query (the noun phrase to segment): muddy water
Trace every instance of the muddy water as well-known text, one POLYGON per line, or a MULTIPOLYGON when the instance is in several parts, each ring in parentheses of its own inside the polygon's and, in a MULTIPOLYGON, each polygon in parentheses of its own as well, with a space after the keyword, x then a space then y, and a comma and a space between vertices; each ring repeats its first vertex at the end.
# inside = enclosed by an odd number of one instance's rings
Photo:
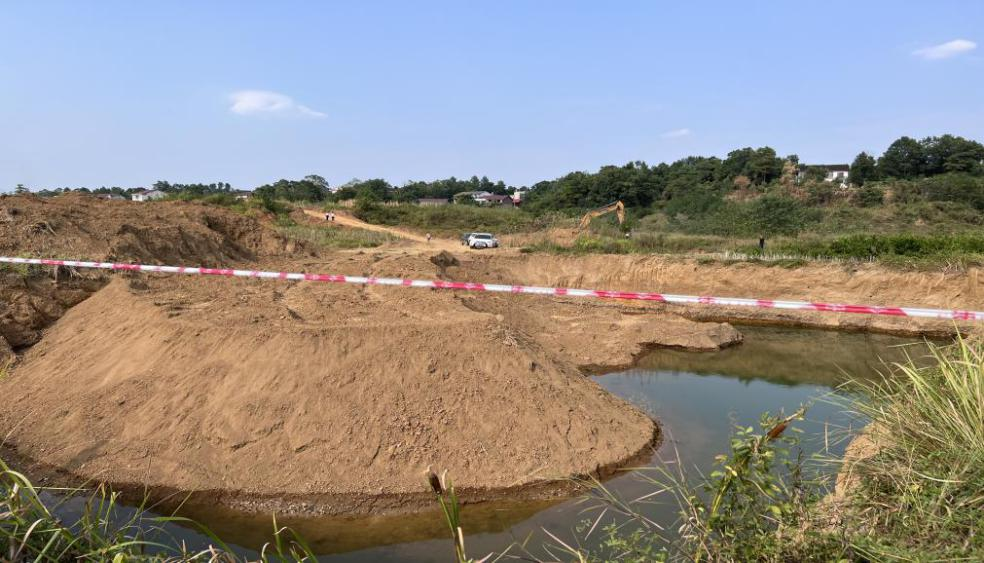
MULTIPOLYGON (((770 328, 744 327, 745 342, 740 346, 713 353, 697 353, 674 350, 658 350, 642 359, 635 369, 599 376, 596 380, 608 390, 647 409, 663 423, 665 442, 651 463, 677 452, 688 472, 707 471, 714 456, 727 450, 730 433, 735 424, 754 425, 763 411, 791 412, 804 403, 813 403, 802 427, 805 452, 838 455, 843 452, 845 431, 857 423, 823 398, 849 374, 868 377, 885 368, 883 362, 902 361, 906 352, 917 358, 925 354, 925 347, 917 339, 888 336, 770 328)), ((278 524, 294 527, 326 561, 345 562, 392 561, 448 561, 453 552, 440 516, 436 512, 422 515, 351 519, 279 519, 278 524)), ((544 527, 566 541, 575 537, 574 528, 586 517, 573 501, 507 502, 465 507, 463 517, 468 552, 474 557, 501 550, 533 533, 532 545, 542 543, 544 527)), ((222 538, 250 553, 268 540, 272 526, 270 518, 200 507, 186 509, 182 514, 203 522, 222 538)), ((638 473, 629 473, 608 481, 608 486, 629 499, 652 490, 640 481, 638 473)), ((671 506, 649 508, 649 516, 671 527, 676 515, 671 506)), ((173 528, 174 538, 205 546, 203 538, 185 529, 173 528)))

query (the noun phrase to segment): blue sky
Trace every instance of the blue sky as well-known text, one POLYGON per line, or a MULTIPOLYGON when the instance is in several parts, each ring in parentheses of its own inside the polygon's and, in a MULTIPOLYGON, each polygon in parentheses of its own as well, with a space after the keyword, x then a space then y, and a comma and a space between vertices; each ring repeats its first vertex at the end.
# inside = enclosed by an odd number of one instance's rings
POLYGON ((346 2, 10 2, 0 10, 0 191, 21 183, 33 188, 71 186, 141 186, 162 178, 173 182, 228 181, 241 188, 317 172, 335 184, 355 178, 383 177, 392 182, 477 174, 519 185, 630 160, 669 161, 691 154, 723 155, 735 147, 771 145, 781 154, 797 153, 806 162, 848 162, 860 150, 880 152, 898 135, 923 136, 947 132, 984 140, 984 1, 848 2, 346 2))

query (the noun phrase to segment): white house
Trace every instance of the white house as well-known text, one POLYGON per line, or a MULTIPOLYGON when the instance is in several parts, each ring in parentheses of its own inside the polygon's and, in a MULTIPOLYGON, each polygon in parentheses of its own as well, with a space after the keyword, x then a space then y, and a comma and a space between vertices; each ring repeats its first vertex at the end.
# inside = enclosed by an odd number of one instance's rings
POLYGON ((167 194, 165 192, 158 190, 142 190, 132 194, 131 200, 141 202, 155 200, 164 198, 167 194))
POLYGON ((840 164, 838 165, 828 165, 824 166, 827 172, 824 180, 827 182, 833 182, 844 183, 847 181, 850 166, 846 164, 840 164))
POLYGON ((796 179, 801 182, 804 179, 809 168, 819 168, 825 171, 824 182, 836 182, 843 185, 847 183, 850 166, 849 164, 817 165, 807 165, 801 164, 798 169, 796 179))
POLYGON ((486 191, 468 191, 464 192, 455 193, 452 199, 457 203, 466 198, 471 198, 475 202, 481 204, 489 196, 494 195, 490 192, 486 191))

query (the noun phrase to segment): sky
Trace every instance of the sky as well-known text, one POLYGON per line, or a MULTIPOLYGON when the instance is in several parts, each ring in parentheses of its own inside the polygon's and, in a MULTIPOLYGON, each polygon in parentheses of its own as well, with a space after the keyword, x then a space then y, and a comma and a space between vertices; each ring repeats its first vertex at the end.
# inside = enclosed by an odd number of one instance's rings
POLYGON ((678 2, 425 2, 183 2, 107 2, 5 2, 0 10, 0 192, 22 183, 32 189, 63 187, 148 186, 158 179, 178 183, 226 181, 246 190, 278 179, 320 174, 336 185, 354 178, 384 178, 397 185, 407 181, 482 175, 514 185, 527 185, 574 171, 639 160, 655 163, 693 155, 724 155, 738 147, 768 145, 808 163, 844 163, 863 150, 880 154, 895 137, 955 134, 984 141, 984 1, 678 2))

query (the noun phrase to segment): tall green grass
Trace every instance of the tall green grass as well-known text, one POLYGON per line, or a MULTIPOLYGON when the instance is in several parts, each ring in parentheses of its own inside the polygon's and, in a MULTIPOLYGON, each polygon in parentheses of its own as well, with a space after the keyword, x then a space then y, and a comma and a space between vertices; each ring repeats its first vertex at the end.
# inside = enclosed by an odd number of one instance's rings
POLYGON ((984 264, 984 235, 969 233, 942 235, 851 235, 839 237, 802 236, 798 237, 779 237, 767 239, 765 251, 759 248, 757 239, 642 232, 634 235, 630 238, 582 235, 569 244, 560 244, 546 239, 523 247, 523 252, 544 252, 560 254, 695 254, 725 262, 748 261, 774 262, 779 261, 878 261, 891 266, 925 268, 948 266, 964 267, 984 264))
MULTIPOLYGON (((186 561, 235 563, 247 560, 234 553, 230 547, 203 526, 180 516, 150 516, 142 504, 136 511, 121 510, 119 495, 100 485, 89 491, 82 489, 42 489, 37 487, 24 475, 0 460, 0 561, 15 563, 52 563, 70 561, 95 562, 114 561, 182 562, 186 561), (167 529, 167 524, 179 524, 195 528, 210 539, 211 545, 198 551, 189 550, 183 542, 171 537, 167 529), (57 515, 64 506, 73 501, 82 501, 82 508, 77 518, 65 519, 57 515)), ((306 543, 289 529, 279 527, 273 519, 273 541, 263 546, 258 561, 314 561, 315 557, 306 543)))
POLYGON ((857 480, 848 493, 850 524, 856 531, 855 543, 859 550, 877 559, 948 559, 984 560, 984 344, 979 340, 971 341, 961 338, 954 346, 944 348, 931 347, 935 365, 920 368, 911 362, 895 366, 891 373, 879 381, 858 382, 856 387, 864 399, 855 402, 856 411, 871 421, 869 428, 876 449, 855 464, 852 470, 857 480))

